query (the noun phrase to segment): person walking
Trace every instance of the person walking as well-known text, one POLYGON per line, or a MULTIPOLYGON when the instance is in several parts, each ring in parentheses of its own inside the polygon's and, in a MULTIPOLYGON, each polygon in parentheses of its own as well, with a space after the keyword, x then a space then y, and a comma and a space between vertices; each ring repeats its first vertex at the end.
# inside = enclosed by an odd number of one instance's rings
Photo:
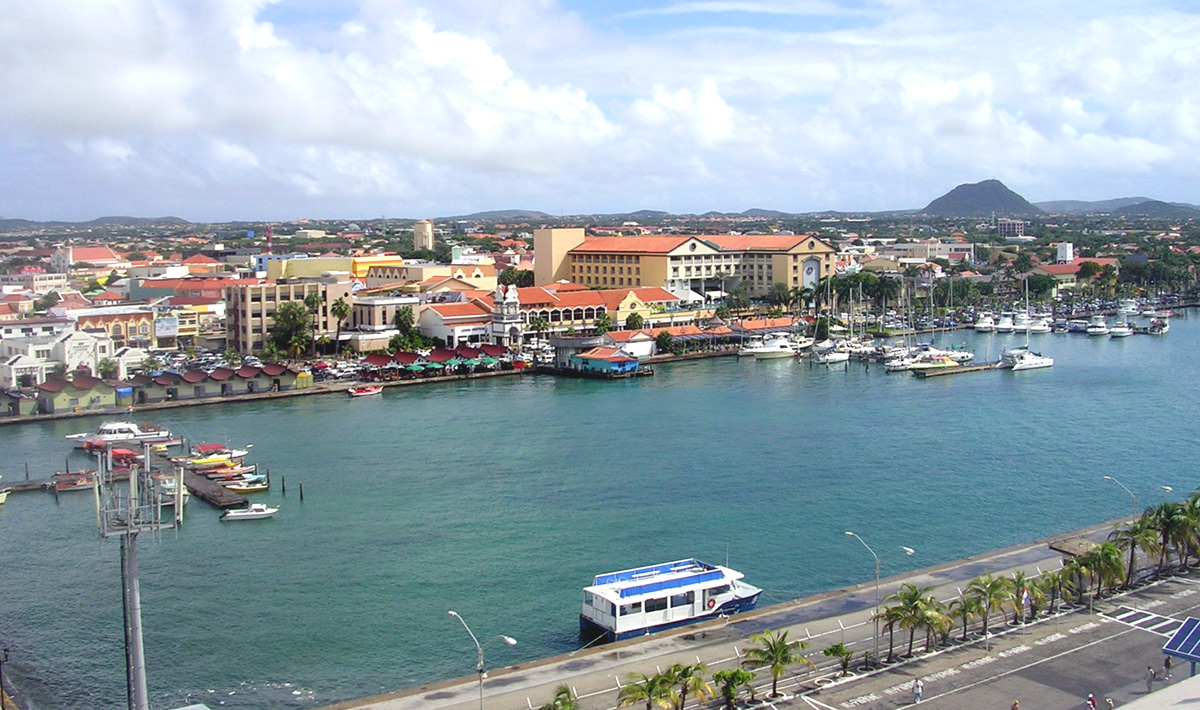
POLYGON ((1020 707, 1019 700, 1014 700, 1011 707, 1011 710, 1020 710, 1020 707))
POLYGON ((924 684, 922 680, 919 678, 914 681, 913 686, 914 703, 918 704, 922 701, 924 684))
POLYGON ((1155 679, 1155 672, 1152 667, 1148 665, 1146 670, 1145 681, 1146 681, 1147 693, 1152 692, 1152 684, 1155 679))
POLYGON ((1096 710, 1096 702, 1093 694, 1089 693, 1089 694, 1085 702, 1086 707, 1090 710, 1096 710))
POLYGON ((1114 710, 1114 700, 1110 697, 1106 697, 1105 702, 1106 702, 1107 710, 1114 710))
POLYGON ((1171 670, 1172 664, 1170 656, 1164 656, 1163 666, 1164 668, 1164 679, 1171 679, 1171 670))

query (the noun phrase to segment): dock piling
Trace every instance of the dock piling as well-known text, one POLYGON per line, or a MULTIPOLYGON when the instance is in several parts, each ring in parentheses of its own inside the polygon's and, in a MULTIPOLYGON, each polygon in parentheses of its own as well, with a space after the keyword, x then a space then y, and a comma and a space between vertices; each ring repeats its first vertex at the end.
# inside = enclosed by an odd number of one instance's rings
POLYGON ((30 480, 29 465, 27 461, 26 461, 24 465, 25 471, 25 480, 28 481, 30 480))
POLYGON ((303 483, 302 481, 299 485, 299 490, 300 500, 303 501, 304 499, 304 488, 303 483))
POLYGON ((281 476, 281 491, 283 495, 286 495, 286 475, 281 476))

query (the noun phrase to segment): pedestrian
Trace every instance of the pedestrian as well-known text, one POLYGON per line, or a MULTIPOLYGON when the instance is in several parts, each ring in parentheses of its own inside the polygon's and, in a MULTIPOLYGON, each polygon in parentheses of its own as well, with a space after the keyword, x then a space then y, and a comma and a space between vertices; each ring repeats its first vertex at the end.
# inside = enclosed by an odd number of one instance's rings
POLYGON ((1163 661, 1164 671, 1164 679, 1171 679, 1171 670, 1172 664, 1170 656, 1165 656, 1163 661))
POLYGON ((1105 701, 1106 701, 1107 710, 1114 710, 1114 700, 1110 697, 1106 697, 1105 701))
POLYGON ((924 684, 922 680, 919 678, 913 682, 913 688, 914 702, 919 704, 922 701, 924 684))
POLYGON ((1020 710, 1020 707, 1019 700, 1014 700, 1011 707, 1011 710, 1020 710))
POLYGON ((1089 693, 1089 694, 1085 702, 1086 707, 1090 710, 1096 710, 1096 702, 1093 694, 1089 693))
POLYGON ((1152 667, 1148 665, 1146 671, 1145 679, 1146 681, 1147 693, 1152 692, 1152 684, 1155 679, 1155 672, 1152 667))

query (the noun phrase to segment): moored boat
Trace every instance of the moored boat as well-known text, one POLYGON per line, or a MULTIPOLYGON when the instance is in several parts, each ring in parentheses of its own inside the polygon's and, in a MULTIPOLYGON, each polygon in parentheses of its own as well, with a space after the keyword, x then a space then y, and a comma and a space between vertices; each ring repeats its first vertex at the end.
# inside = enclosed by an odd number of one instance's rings
POLYGON ((95 472, 90 470, 75 472, 57 473, 52 476, 52 484, 54 489, 59 492, 63 492, 92 489, 95 472))
POLYGON ((977 332, 991 333, 996 331, 996 325, 994 319, 990 314, 983 314, 973 325, 973 329, 977 332))
POLYGON ((382 385, 366 385, 364 386, 352 387, 347 390, 350 397, 361 397, 381 394, 383 390, 382 385))
POLYGON ((1109 329, 1104 315, 1094 315, 1091 319, 1085 330, 1088 336, 1104 336, 1109 334, 1109 329))
POLYGON ((225 511, 220 517, 221 520, 237 521, 242 520, 253 520, 264 519, 272 517, 280 509, 275 507, 270 507, 261 503, 251 503, 245 509, 229 510, 225 511))
POLYGON ((95 432, 89 432, 67 435, 66 439, 74 441, 77 448, 94 447, 105 444, 120 443, 162 443, 172 441, 173 437, 170 431, 150 425, 139 425, 131 422, 111 421, 102 423, 95 432))
POLYGON ((270 486, 265 478, 259 479, 249 479, 222 484, 229 490, 241 494, 260 492, 265 492, 269 490, 270 486))
POLYGON ((620 571, 596 576, 591 586, 585 587, 580 620, 581 635, 591 639, 601 638, 608 641, 627 639, 748 610, 754 607, 762 590, 741 581, 745 575, 726 567, 708 564, 695 559, 686 559, 663 564, 620 571))

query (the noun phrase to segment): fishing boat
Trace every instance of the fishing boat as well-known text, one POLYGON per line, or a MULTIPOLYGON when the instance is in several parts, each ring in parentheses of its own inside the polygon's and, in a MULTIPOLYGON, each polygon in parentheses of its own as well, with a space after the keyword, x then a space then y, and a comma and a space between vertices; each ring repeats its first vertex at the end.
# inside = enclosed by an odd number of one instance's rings
POLYGON ((139 425, 131 422, 111 421, 102 423, 95 432, 89 432, 67 435, 66 439, 74 441, 77 448, 93 447, 116 443, 165 443, 173 440, 171 432, 151 425, 139 425))
POLYGON ((242 520, 256 520, 270 518, 280 509, 275 507, 270 507, 261 503, 251 503, 245 509, 229 510, 225 511, 220 517, 221 520, 237 521, 242 520))
POLYGON ((592 585, 584 588, 580 625, 581 635, 591 640, 600 639, 615 641, 639 636, 749 610, 754 607, 762 590, 742 581, 744 574, 726 567, 708 564, 695 559, 685 559, 667 563, 597 575, 592 585))
POLYGON ((265 478, 255 478, 227 483, 221 483, 229 490, 241 494, 269 491, 270 485, 265 478))
POLYGON ((237 480, 240 478, 257 474, 257 464, 249 465, 235 465, 205 469, 198 472, 210 480, 218 481, 225 480, 237 480))
POLYGON ((347 390, 350 397, 361 397, 381 394, 383 390, 382 385, 363 385, 365 386, 352 387, 347 390))
POLYGON ((81 490, 90 490, 93 486, 95 471, 80 471, 76 472, 57 473, 52 476, 52 484, 54 489, 58 492, 65 492, 81 490))
POLYGON ((1085 330, 1088 336, 1105 336, 1109 334, 1109 329, 1104 315, 1096 315, 1091 317, 1090 321, 1085 330))
POLYGON ((1164 335, 1169 332, 1170 328, 1169 319, 1165 318, 1154 318, 1151 321, 1147 332, 1152 335, 1164 335))

